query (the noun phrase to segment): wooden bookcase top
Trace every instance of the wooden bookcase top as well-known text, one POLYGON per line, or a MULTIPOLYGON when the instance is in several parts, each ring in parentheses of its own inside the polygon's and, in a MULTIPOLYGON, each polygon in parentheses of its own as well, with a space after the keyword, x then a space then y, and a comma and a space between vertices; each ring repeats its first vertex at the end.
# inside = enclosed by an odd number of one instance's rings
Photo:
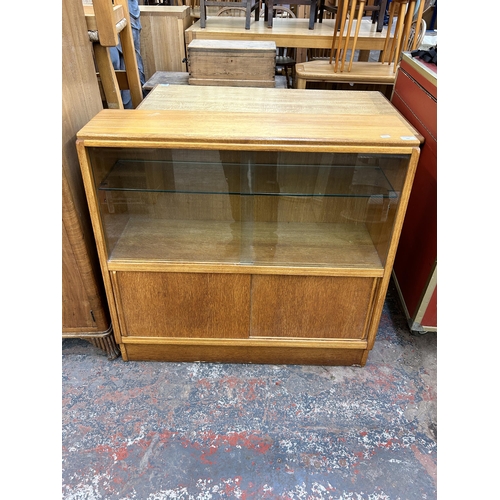
POLYGON ((88 146, 171 147, 223 149, 326 151, 375 152, 407 153, 420 146, 421 136, 380 92, 340 91, 229 87, 181 86, 164 86, 158 85, 136 110, 102 110, 76 136, 88 146))

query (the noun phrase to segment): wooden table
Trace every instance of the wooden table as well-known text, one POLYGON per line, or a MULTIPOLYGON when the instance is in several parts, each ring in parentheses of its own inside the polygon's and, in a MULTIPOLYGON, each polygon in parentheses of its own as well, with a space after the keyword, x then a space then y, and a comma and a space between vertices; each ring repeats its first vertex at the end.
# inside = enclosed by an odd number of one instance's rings
MULTIPOLYGON (((301 49, 330 49, 333 35, 334 20, 324 19, 322 23, 315 23, 313 31, 308 29, 308 19, 294 18, 277 18, 273 20, 273 27, 269 28, 264 20, 252 21, 249 31, 245 29, 240 17, 209 17, 205 28, 201 28, 198 20, 185 31, 186 48, 193 39, 221 40, 274 41, 277 47, 295 47, 301 49)), ((372 23, 370 19, 363 19, 357 43, 357 48, 362 51, 383 50, 387 28, 383 28, 382 32, 376 32, 376 24, 372 23)), ((297 62, 305 61, 305 50, 297 58, 297 62)))

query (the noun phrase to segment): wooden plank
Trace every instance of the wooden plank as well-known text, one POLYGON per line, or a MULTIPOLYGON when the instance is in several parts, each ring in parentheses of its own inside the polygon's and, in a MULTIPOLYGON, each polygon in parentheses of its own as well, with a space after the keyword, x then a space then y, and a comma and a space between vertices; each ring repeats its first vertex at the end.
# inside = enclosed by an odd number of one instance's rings
POLYGON ((363 350, 367 348, 367 341, 356 339, 338 339, 332 338, 328 339, 306 338, 290 338, 288 339, 280 337, 255 337, 246 339, 202 338, 190 337, 191 338, 174 337, 151 337, 129 336, 123 339, 123 344, 130 344, 143 345, 153 343, 157 345, 185 346, 198 345, 206 347, 221 346, 250 347, 275 347, 286 346, 298 348, 319 349, 356 349, 363 350))
POLYGON ((152 341, 148 344, 125 343, 121 346, 127 360, 151 361, 194 362, 198 361, 236 363, 281 364, 315 365, 340 366, 350 366, 354 365, 365 366, 368 350, 341 348, 327 348, 323 346, 316 347, 283 345, 279 346, 227 345, 206 346, 202 344, 157 344, 152 341))

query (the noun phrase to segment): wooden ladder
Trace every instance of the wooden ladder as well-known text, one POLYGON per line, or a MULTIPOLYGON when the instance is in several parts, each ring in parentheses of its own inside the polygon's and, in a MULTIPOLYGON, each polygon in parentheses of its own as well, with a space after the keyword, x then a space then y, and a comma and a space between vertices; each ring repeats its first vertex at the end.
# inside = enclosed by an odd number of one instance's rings
POLYGON ((139 105, 143 97, 134 45, 127 0, 99 0, 93 0, 92 4, 84 4, 84 11, 91 42, 92 40, 95 62, 102 88, 108 107, 114 109, 124 109, 120 90, 130 90, 132 105, 135 109, 139 105), (112 64, 109 48, 116 47, 120 42, 125 64, 125 70, 115 70, 112 64))

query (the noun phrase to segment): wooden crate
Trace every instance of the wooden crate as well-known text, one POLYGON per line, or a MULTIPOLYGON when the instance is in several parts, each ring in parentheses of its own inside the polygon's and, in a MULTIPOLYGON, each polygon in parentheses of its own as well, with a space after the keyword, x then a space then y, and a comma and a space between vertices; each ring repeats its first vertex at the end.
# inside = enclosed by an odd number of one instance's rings
POLYGON ((275 87, 275 74, 276 46, 275 42, 263 41, 206 40, 194 39, 188 46, 189 84, 194 85, 269 87, 275 87))

